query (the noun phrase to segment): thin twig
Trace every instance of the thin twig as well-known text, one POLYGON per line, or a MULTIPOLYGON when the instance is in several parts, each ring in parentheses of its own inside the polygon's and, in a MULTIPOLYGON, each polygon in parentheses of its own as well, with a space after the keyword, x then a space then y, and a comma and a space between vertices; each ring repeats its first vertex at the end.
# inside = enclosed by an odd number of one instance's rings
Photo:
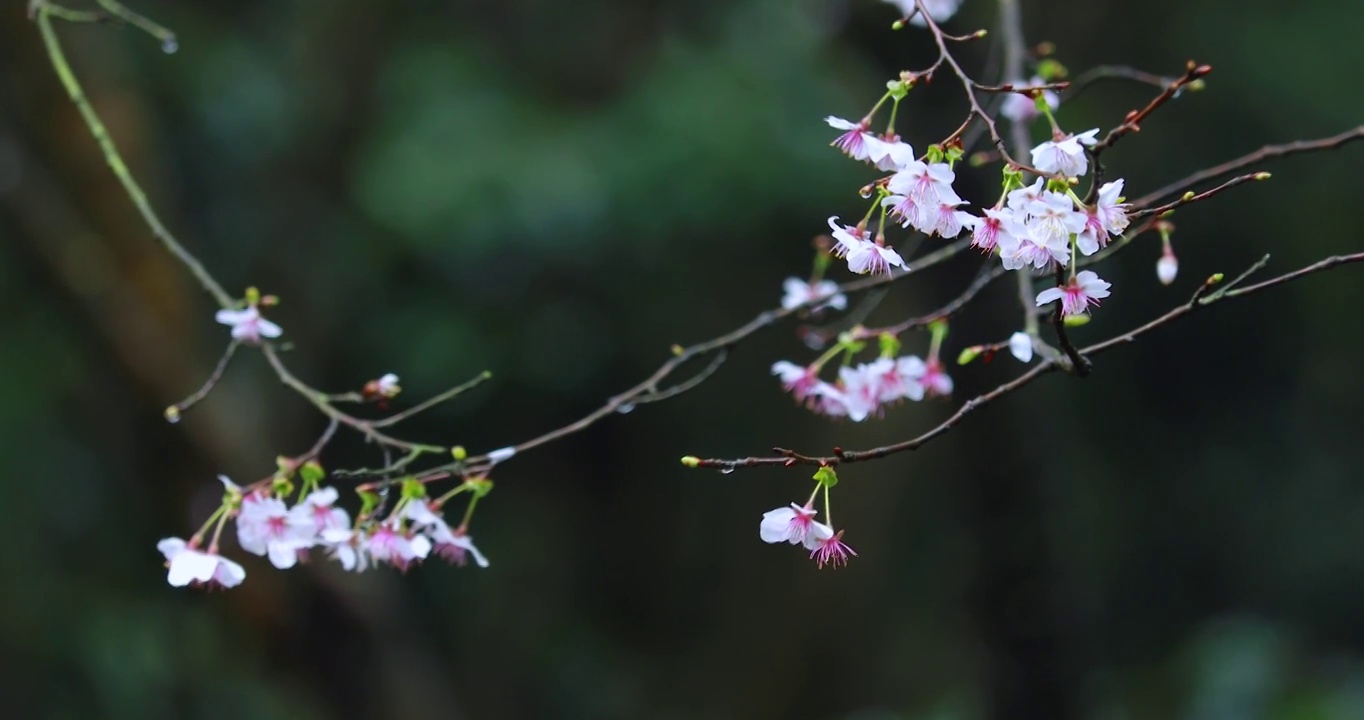
MULTIPOLYGON (((867 461, 918 448, 952 429, 967 415, 999 398, 1023 387, 1045 374, 1060 369, 1056 359, 1046 359, 1018 377, 966 402, 949 418, 921 435, 901 442, 860 451, 847 451, 837 447, 830 456, 811 456, 784 449, 773 449, 779 456, 703 459, 690 456, 683 461, 689 467, 716 468, 726 470, 751 467, 802 464, 824 466, 867 461)), ((1364 262, 1364 252, 1354 254, 1333 256, 1299 269, 1248 287, 1230 289, 1220 294, 1213 292, 1219 281, 1215 275, 1200 286, 1189 301, 1145 324, 1115 337, 1079 349, 1080 354, 1091 357, 1136 340, 1140 336, 1214 303, 1259 292, 1311 274, 1346 264, 1364 262)), ((1264 258, 1238 279, 1263 266, 1264 258)))

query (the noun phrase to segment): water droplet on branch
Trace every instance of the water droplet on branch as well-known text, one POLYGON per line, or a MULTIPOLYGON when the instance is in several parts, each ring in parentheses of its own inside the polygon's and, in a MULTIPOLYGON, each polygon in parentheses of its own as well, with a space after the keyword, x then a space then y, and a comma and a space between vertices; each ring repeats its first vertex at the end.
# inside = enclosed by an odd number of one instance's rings
POLYGON ((162 51, 166 54, 175 54, 178 50, 178 40, 174 37, 168 37, 163 40, 161 46, 162 51))

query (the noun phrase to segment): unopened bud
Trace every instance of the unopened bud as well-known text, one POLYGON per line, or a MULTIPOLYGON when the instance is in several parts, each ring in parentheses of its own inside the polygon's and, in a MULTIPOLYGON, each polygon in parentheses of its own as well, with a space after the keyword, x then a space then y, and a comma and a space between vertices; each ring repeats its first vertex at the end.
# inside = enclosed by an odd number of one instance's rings
POLYGON ((896 20, 892 25, 892 30, 897 31, 901 30, 905 27, 905 23, 901 20, 896 20))
POLYGON ((1178 262, 1173 253, 1168 253, 1161 256, 1156 265, 1156 274, 1161 283, 1165 285, 1169 285, 1173 283, 1176 277, 1178 269, 1178 262))
POLYGON ((259 290, 256 287, 252 286, 246 289, 245 295, 246 301, 249 306, 254 306, 259 303, 261 298, 259 290))
POLYGON ((1068 315, 1063 318, 1063 325, 1068 328, 1080 327, 1087 324, 1091 321, 1091 317, 1087 314, 1081 312, 1080 314, 1068 315))
POLYGON ((957 365, 967 365, 976 359, 984 351, 984 347, 978 345, 965 348, 959 354, 957 360, 957 365))
POLYGON ((461 445, 456 445, 451 450, 451 454, 454 460, 461 462, 467 458, 467 449, 461 445))
POLYGON ((1253 177, 1254 180, 1259 181, 1267 180, 1272 177, 1271 173, 1262 171, 1256 173, 1253 177))
POLYGON ((700 458, 693 456, 685 456, 681 458, 681 462, 685 467, 694 468, 698 467, 700 464, 700 458))
POLYGON ((167 407, 164 412, 164 416, 167 421, 172 424, 178 423, 181 418, 181 412, 178 406, 173 405, 167 407))

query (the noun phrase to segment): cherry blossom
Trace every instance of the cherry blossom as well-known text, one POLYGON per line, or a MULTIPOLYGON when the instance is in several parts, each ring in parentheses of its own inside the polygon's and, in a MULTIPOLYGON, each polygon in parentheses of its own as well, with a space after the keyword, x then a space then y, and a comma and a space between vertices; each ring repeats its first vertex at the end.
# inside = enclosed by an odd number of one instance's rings
POLYGON ((1085 270, 1072 277, 1066 286, 1045 289, 1038 294, 1036 300, 1037 306, 1046 305, 1059 299, 1062 303, 1062 311, 1065 316, 1072 316, 1086 312, 1089 305, 1098 305, 1098 300, 1109 296, 1111 284, 1101 279, 1095 272, 1085 270))
POLYGON ((329 548, 333 557, 338 560, 346 571, 362 572, 368 567, 370 560, 367 550, 366 537, 362 532, 348 529, 326 529, 321 534, 322 544, 329 548))
POLYGON ((918 228, 926 234, 931 235, 936 234, 945 239, 956 238, 964 227, 969 227, 977 219, 968 213, 955 209, 961 202, 954 203, 940 202, 935 211, 924 208, 923 221, 923 226, 918 228))
POLYGON ((262 337, 267 338, 276 338, 282 334, 282 329, 276 324, 262 317, 257 307, 253 305, 241 310, 223 309, 218 311, 215 316, 216 321, 222 324, 231 326, 231 336, 238 341, 253 343, 259 343, 262 337))
POLYGON ((778 361, 772 365, 771 370, 772 374, 778 376, 785 390, 792 393, 797 400, 805 400, 820 382, 813 367, 802 367, 788 361, 778 361))
POLYGON ((1034 350, 1033 340, 1031 336, 1025 332, 1020 331, 1012 334, 1008 342, 1008 346, 1012 355, 1021 362, 1026 363, 1030 362, 1033 358, 1034 350))
POLYGON ((338 498, 338 491, 334 488, 328 487, 316 490, 310 493, 297 505, 289 511, 291 523, 301 527, 307 527, 308 522, 312 524, 312 531, 316 536, 329 529, 342 529, 350 526, 350 517, 344 509, 334 506, 338 498))
POLYGON ((847 307, 847 297, 839 291, 837 283, 829 280, 822 280, 812 283, 793 276, 785 280, 783 284, 784 295, 781 303, 783 308, 789 310, 809 304, 812 311, 830 307, 840 311, 847 307))
POLYGON ((924 398, 924 388, 920 381, 926 371, 926 367, 922 360, 916 356, 904 356, 896 359, 883 358, 869 364, 864 372, 874 377, 877 384, 879 402, 886 403, 906 399, 918 401, 924 398))
POLYGON ((398 376, 392 373, 386 373, 377 380, 377 390, 379 394, 385 397, 390 398, 394 397, 400 393, 401 389, 398 376))
POLYGON ((760 538, 767 543, 784 543, 804 545, 807 549, 814 549, 820 541, 833 534, 827 526, 813 520, 818 511, 808 505, 804 506, 791 503, 789 507, 775 509, 764 513, 760 526, 760 538))
POLYGON ((404 508, 404 515, 433 543, 433 551, 451 563, 463 567, 467 562, 467 556, 472 555, 477 565, 484 568, 489 567, 490 563, 474 544, 463 528, 452 530, 444 520, 441 514, 432 509, 425 498, 418 498, 410 501, 404 508))
POLYGON ((836 256, 847 260, 850 271, 860 274, 890 274, 890 267, 899 267, 907 269, 900 255, 892 249, 872 241, 868 232, 864 231, 859 232, 855 227, 836 225, 837 216, 828 219, 836 245, 832 252, 836 256))
POLYGON ((885 152, 881 147, 885 144, 869 132, 867 122, 856 123, 840 118, 829 116, 824 119, 833 128, 846 131, 830 144, 835 147, 853 159, 863 161, 884 156, 885 152))
POLYGON ((808 397, 809 407, 817 413, 832 417, 846 417, 850 414, 847 394, 840 388, 828 382, 818 381, 810 391, 808 397))
MULTIPOLYGON (((936 24, 950 19, 956 12, 963 0, 923 0, 924 7, 931 18, 936 24)), ((885 0, 883 1, 895 5, 906 16, 913 15, 908 22, 913 25, 926 28, 927 24, 921 13, 915 13, 916 5, 915 0, 885 0)))
MULTIPOLYGON (((1025 222, 1029 232, 1036 240, 1037 244, 1050 248, 1064 248, 1068 258, 1069 250, 1070 236, 1083 230, 1087 221, 1086 215, 1075 210, 1074 203, 1068 196, 1058 192, 1046 191, 1037 200, 1029 202, 1026 208, 1029 219, 1025 222)), ((1058 258, 1058 262, 1065 261, 1058 258)))
POLYGON ((861 422, 870 416, 878 413, 880 404, 879 379, 873 372, 869 373, 865 364, 855 368, 846 366, 839 368, 839 379, 843 392, 843 401, 849 419, 855 422, 861 422))
POLYGON ((1013 209, 1007 208, 990 208, 985 210, 985 218, 967 215, 963 222, 966 227, 972 229, 973 233, 971 245, 987 253, 991 252, 1001 245, 1015 246, 1019 244, 1018 237, 1027 233, 1025 227, 1015 218, 1013 209))
POLYGON ((163 539, 158 543, 157 548, 165 557, 168 567, 167 581, 173 587, 183 587, 192 583, 210 587, 217 586, 225 588, 235 587, 243 581, 246 573, 242 566, 215 553, 201 551, 179 538, 171 537, 163 539))
POLYGON ((951 186, 955 179, 955 174, 947 163, 928 164, 916 160, 907 164, 888 181, 887 188, 891 195, 883 199, 882 204, 891 208, 892 215, 899 218, 903 226, 912 226, 924 233, 931 233, 936 224, 936 217, 944 204, 955 206, 964 202, 951 186))
POLYGON ((1015 270, 1030 266, 1041 269, 1053 263, 1064 263, 1069 261, 1070 253, 1068 236, 1052 236, 1046 239, 1041 239, 1025 227, 1022 233, 999 237, 999 246, 1000 256, 1004 269, 1015 270))
POLYGON ((849 555, 857 556, 856 552, 842 541, 843 531, 834 532, 830 526, 817 523, 813 523, 819 526, 818 535, 813 547, 811 547, 811 559, 815 559, 821 569, 828 563, 836 568, 841 565, 846 565, 849 555))
POLYGON ((900 171, 915 160, 915 154, 911 145, 898 140, 891 141, 882 141, 880 147, 875 149, 880 155, 872 155, 875 168, 886 171, 900 171))
POLYGON ((1120 179, 1105 184, 1100 187, 1095 205, 1085 211, 1085 225, 1077 235, 1076 245, 1082 254, 1088 256, 1107 246, 1109 236, 1120 236, 1130 224, 1126 212, 1128 206, 1120 201, 1124 180, 1120 179))
MULTIPOLYGON (((1015 122, 1030 122, 1041 115, 1034 98, 1021 93, 1011 93, 1005 100, 1000 110, 1001 115, 1015 122)), ((1049 108, 1053 110, 1059 108, 1060 100, 1056 92, 1049 89, 1043 89, 1041 94, 1049 108)), ((1016 88, 1035 87, 1045 85, 1046 81, 1038 76, 1034 76, 1029 82, 1015 81, 1010 83, 1016 88)))
POLYGON ((1031 150, 1033 165, 1043 172, 1060 174, 1069 177, 1078 177, 1087 174, 1088 162, 1084 152, 1083 146, 1093 145, 1097 142, 1094 136, 1100 131, 1096 128, 1083 133, 1044 142, 1031 150))
POLYGON ((920 381, 928 395, 943 397, 951 395, 954 385, 951 377, 946 374, 940 361, 934 357, 930 357, 926 364, 925 369, 920 381))
POLYGON ((401 531, 393 521, 386 521, 376 527, 365 543, 365 549, 375 563, 386 562, 404 571, 413 563, 426 558, 431 550, 431 542, 425 535, 401 531))
POLYGON ((253 493, 243 498, 237 520, 238 541, 243 549, 255 555, 268 555, 272 564, 281 569, 288 569, 295 565, 301 552, 316 544, 316 525, 310 511, 302 513, 293 513, 280 499, 253 493))

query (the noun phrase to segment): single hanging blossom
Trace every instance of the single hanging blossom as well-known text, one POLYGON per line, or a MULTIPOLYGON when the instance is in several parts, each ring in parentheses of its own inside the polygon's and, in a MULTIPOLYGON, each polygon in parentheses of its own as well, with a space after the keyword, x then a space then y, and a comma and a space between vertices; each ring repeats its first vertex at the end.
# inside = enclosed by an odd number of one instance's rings
POLYGON ((1156 267, 1157 276, 1161 283, 1165 285, 1169 285, 1173 283, 1176 277, 1178 270, 1178 261, 1171 249, 1167 246, 1164 252, 1158 261, 1156 267))
POLYGON ((854 123, 841 118, 830 116, 824 119, 833 128, 846 131, 830 144, 835 147, 853 159, 863 161, 884 156, 883 142, 868 131, 868 122, 854 123))
POLYGON ((1105 184, 1100 187, 1094 207, 1088 208, 1084 214, 1086 221, 1082 231, 1077 234, 1077 247, 1083 255, 1088 256, 1107 246, 1109 236, 1120 236, 1130 224, 1126 213, 1128 205, 1120 201, 1124 180, 1120 179, 1105 184))
POLYGON ((160 541, 157 547, 166 559, 168 566, 167 582, 173 587, 183 587, 192 583, 226 588, 235 587, 245 579, 245 571, 242 566, 215 553, 204 552, 192 547, 182 539, 171 537, 160 541))
POLYGON ((784 309, 790 310, 809 303, 811 311, 817 311, 827 307, 842 311, 847 305, 847 297, 838 291, 838 284, 829 280, 822 280, 813 283, 792 276, 783 282, 784 295, 781 304, 784 309))
POLYGON ((890 274, 890 267, 899 267, 907 269, 900 255, 892 249, 871 241, 869 232, 863 231, 859 233, 856 228, 836 225, 835 216, 828 219, 836 245, 833 250, 834 256, 846 259, 850 270, 859 274, 890 274))
POLYGON ((943 397, 950 396, 954 387, 951 377, 946 374, 940 361, 935 357, 931 357, 926 364, 924 373, 920 380, 928 395, 943 397))
POLYGON ((1111 284, 1101 279, 1096 273, 1086 270, 1071 278, 1070 282, 1064 287, 1049 288, 1039 293, 1036 299, 1037 306, 1046 305, 1059 299, 1062 303, 1062 312, 1066 317, 1085 313, 1089 305, 1098 305, 1098 300, 1109 296, 1111 284))
POLYGON ((760 538, 766 543, 780 543, 799 544, 809 549, 814 549, 820 541, 832 535, 828 527, 813 520, 818 511, 808 505, 800 506, 792 502, 788 508, 780 508, 764 513, 760 526, 760 538))
MULTIPOLYGON (((932 20, 936 23, 940 23, 949 19, 957 12, 962 0, 923 0, 923 4, 932 20)), ((883 0, 886 2, 895 5, 904 16, 913 15, 910 19, 910 24, 920 27, 926 27, 927 23, 920 13, 915 13, 916 5, 915 0, 883 0)))
POLYGON ((1097 143, 1095 136, 1100 129, 1096 128, 1077 135, 1070 135, 1058 140, 1045 141, 1031 150, 1031 154, 1034 166, 1044 172, 1060 174, 1069 177, 1078 177, 1087 174, 1088 162, 1082 146, 1091 146, 1097 143))
MULTIPOLYGON (((1001 115, 1015 122, 1030 122, 1040 116, 1035 99, 1023 94, 1015 92, 1009 94, 1000 109, 1001 115)), ((1042 89, 1041 94, 1048 107, 1054 111, 1059 107, 1060 99, 1055 91, 1048 89, 1042 89)), ((1015 88, 1036 87, 1046 85, 1046 81, 1039 76, 1035 76, 1028 82, 1015 81, 1011 83, 1015 88)))
POLYGON ((1012 355, 1021 362, 1026 363, 1030 362, 1033 358, 1034 350, 1032 337, 1025 332, 1020 331, 1013 334, 1010 338, 1008 343, 1009 349, 1012 355))
POLYGON ((262 317, 257 307, 253 305, 241 310, 223 309, 218 311, 215 316, 217 322, 231 326, 231 336, 238 341, 256 344, 260 342, 262 338, 276 338, 282 334, 282 329, 276 324, 262 317))
POLYGON ((856 552, 842 541, 843 531, 834 532, 830 526, 816 523, 821 528, 820 537, 811 549, 811 559, 815 559, 821 569, 828 563, 836 568, 841 565, 846 565, 849 555, 857 556, 856 552))

